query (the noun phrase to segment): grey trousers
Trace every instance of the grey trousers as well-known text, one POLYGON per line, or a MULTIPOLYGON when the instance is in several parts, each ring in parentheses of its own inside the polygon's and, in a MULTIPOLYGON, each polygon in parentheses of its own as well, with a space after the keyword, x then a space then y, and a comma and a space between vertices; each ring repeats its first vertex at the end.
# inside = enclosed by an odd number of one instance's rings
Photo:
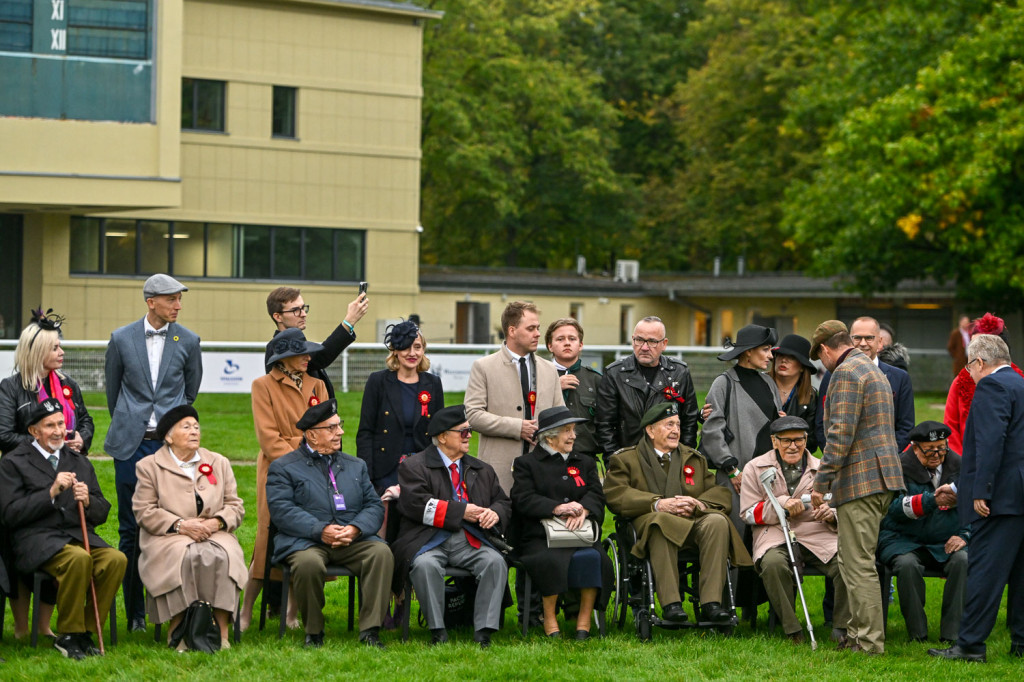
MULTIPOLYGON (((784 632, 788 635, 803 631, 794 607, 795 591, 794 575, 789 562, 788 552, 784 544, 769 549, 758 561, 757 570, 763 582, 771 604, 780 618, 784 632)), ((800 548, 805 565, 819 568, 835 586, 835 596, 833 621, 836 628, 845 629, 849 618, 849 611, 846 587, 840 575, 837 555, 825 564, 809 550, 800 548)))
POLYGON ((946 577, 941 608, 940 637, 945 640, 956 641, 959 631, 964 605, 968 562, 967 549, 963 548, 949 556, 945 562, 939 563, 925 549, 896 556, 892 563, 902 613, 906 624, 908 635, 911 639, 928 639, 928 624, 924 608, 926 591, 923 573, 926 568, 941 569, 946 577))
POLYGON ((292 594, 303 620, 306 634, 321 634, 324 629, 323 607, 325 603, 324 588, 327 564, 342 565, 357 575, 360 595, 359 627, 361 631, 380 626, 390 599, 393 568, 393 554, 385 542, 365 540, 355 542, 348 546, 333 548, 322 545, 315 546, 293 553, 287 557, 292 576, 292 594))
POLYGON ((477 592, 474 607, 474 630, 486 629, 499 630, 502 602, 508 577, 508 570, 504 559, 500 553, 485 544, 477 550, 469 544, 463 532, 456 532, 440 545, 417 556, 411 563, 410 577, 426 616, 429 629, 444 629, 444 573, 447 566, 460 568, 470 571, 477 579, 477 592))

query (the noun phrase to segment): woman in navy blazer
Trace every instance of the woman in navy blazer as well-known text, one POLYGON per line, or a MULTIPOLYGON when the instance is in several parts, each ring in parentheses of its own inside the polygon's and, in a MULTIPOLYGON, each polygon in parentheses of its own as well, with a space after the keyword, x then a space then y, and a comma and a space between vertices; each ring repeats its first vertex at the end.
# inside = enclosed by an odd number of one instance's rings
POLYGON ((357 456, 366 462, 370 478, 376 491, 387 500, 397 496, 398 466, 403 457, 421 451, 430 445, 427 429, 431 415, 445 406, 441 378, 427 372, 431 363, 426 356, 426 344, 417 326, 408 320, 388 327, 384 342, 390 352, 386 360, 387 369, 371 374, 365 386, 357 438, 357 456))

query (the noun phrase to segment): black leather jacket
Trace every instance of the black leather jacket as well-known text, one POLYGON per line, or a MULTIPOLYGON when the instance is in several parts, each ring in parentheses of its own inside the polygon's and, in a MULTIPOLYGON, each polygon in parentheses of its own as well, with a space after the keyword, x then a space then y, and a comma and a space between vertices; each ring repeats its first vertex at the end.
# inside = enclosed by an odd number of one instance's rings
POLYGON ((643 434, 640 423, 644 413, 655 404, 666 401, 665 388, 672 388, 684 401, 680 406, 681 432, 680 443, 690 447, 696 447, 699 408, 691 378, 685 362, 662 355, 659 361, 659 369, 655 381, 649 385, 639 370, 635 355, 631 355, 607 366, 598 390, 597 417, 596 423, 598 443, 607 458, 620 448, 636 446, 643 434))
MULTIPOLYGON (((21 376, 19 372, 0 381, 0 452, 7 454, 23 443, 31 443, 32 439, 27 430, 27 422, 32 409, 38 401, 38 392, 25 390, 21 383, 21 376)), ((80 389, 76 382, 65 375, 61 383, 63 387, 68 387, 71 391, 71 402, 75 405, 76 427, 83 440, 82 454, 87 454, 91 446, 94 432, 94 423, 85 406, 80 389)))

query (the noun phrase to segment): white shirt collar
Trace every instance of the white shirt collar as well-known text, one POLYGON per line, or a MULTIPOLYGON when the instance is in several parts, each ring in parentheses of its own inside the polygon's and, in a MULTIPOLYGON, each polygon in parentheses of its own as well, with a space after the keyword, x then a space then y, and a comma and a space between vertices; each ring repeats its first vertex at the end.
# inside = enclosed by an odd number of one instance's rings
POLYGON ((529 354, 521 356, 514 352, 506 345, 504 347, 507 352, 513 359, 517 363, 522 358, 529 358, 529 354))
POLYGON ((876 367, 879 365, 879 360, 877 354, 873 360, 872 360, 876 367))
POLYGON ((557 370, 561 370, 568 371, 569 367, 563 366, 558 362, 556 360, 552 360, 552 362, 557 370))
POLYGON ((993 374, 1005 368, 1010 367, 1010 365, 1006 364, 1002 364, 995 368, 990 374, 993 374))
POLYGON ((36 449, 39 452, 47 459, 51 456, 56 456, 59 462, 61 451, 60 449, 52 452, 48 451, 46 448, 39 444, 38 440, 33 440, 32 444, 36 449))
MULTIPOLYGON (((147 316, 143 317, 144 326, 144 330, 149 331, 160 331, 152 325, 149 321, 147 316)), ((168 326, 168 324, 164 324, 160 329, 166 329, 168 326)))

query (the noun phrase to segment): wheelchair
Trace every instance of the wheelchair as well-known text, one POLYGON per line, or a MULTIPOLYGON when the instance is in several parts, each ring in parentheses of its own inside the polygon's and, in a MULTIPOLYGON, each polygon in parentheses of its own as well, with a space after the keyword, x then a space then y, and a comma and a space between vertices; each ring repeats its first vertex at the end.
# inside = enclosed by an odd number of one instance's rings
POLYGON ((611 559, 614 569, 614 589, 608 604, 612 619, 621 630, 626 625, 627 609, 631 610, 636 634, 641 641, 651 640, 653 627, 675 630, 686 629, 702 629, 716 631, 730 636, 738 624, 731 575, 731 562, 726 575, 726 594, 722 599, 732 615, 728 623, 714 623, 700 620, 699 577, 699 556, 696 550, 683 550, 679 552, 680 593, 684 600, 692 604, 693 616, 685 622, 665 621, 655 614, 655 590, 653 572, 649 558, 639 559, 630 553, 638 537, 630 518, 615 517, 615 531, 607 536, 602 542, 604 549, 611 559))

